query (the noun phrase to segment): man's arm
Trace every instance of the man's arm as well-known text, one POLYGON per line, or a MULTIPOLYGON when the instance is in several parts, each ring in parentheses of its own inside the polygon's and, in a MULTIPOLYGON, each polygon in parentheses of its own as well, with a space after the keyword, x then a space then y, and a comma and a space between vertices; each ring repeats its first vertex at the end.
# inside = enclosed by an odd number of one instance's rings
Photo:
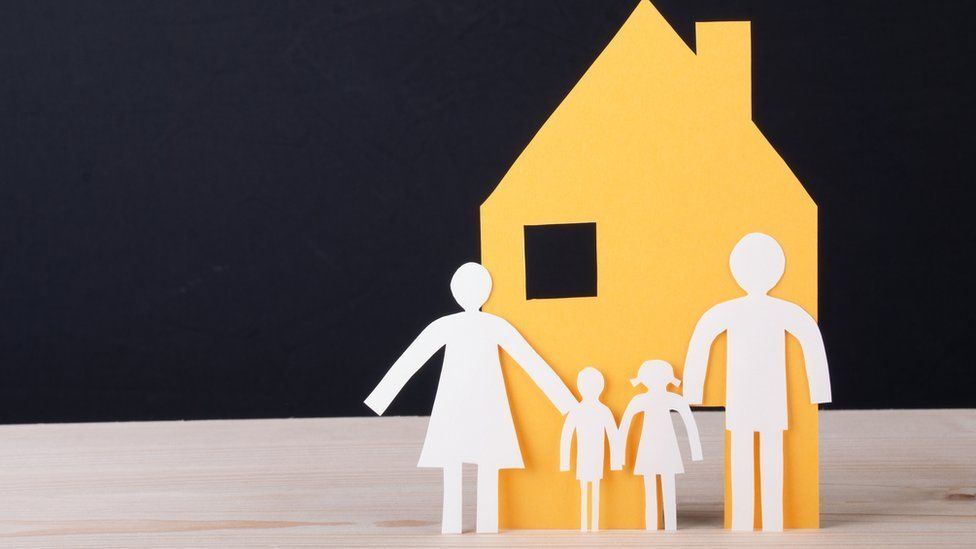
POLYGON ((702 404, 704 387, 708 362, 712 344, 717 337, 728 328, 725 317, 723 304, 719 304, 706 311, 697 324, 689 344, 682 376, 684 388, 682 394, 689 404, 702 404))
POLYGON ((519 364, 553 404, 563 415, 567 413, 578 403, 573 395, 555 372, 511 324, 504 320, 499 318, 501 327, 499 331, 499 346, 504 350, 519 364))
POLYGON ((815 320, 801 307, 790 302, 787 311, 786 330, 799 340, 803 353, 808 382, 811 403, 817 404, 831 402, 832 397, 827 359, 823 339, 815 320))
POLYGON ((392 366, 377 386, 364 401, 366 405, 379 415, 383 414, 391 402, 407 382, 439 348, 445 344, 442 333, 443 319, 439 319, 428 325, 408 347, 392 366))

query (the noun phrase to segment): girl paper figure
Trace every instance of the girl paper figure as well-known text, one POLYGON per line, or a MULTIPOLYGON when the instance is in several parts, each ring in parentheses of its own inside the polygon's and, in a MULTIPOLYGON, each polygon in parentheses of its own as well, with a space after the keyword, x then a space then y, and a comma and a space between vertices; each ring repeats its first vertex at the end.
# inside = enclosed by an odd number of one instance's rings
POLYGON ((645 393, 635 396, 628 405, 622 419, 618 437, 620 466, 625 458, 625 445, 633 417, 639 413, 644 413, 643 425, 634 467, 634 475, 644 475, 645 491, 645 512, 646 530, 657 530, 658 520, 657 475, 661 478, 665 530, 676 531, 675 475, 684 472, 683 463, 671 418, 671 411, 677 411, 683 420, 689 440, 693 461, 702 461, 702 451, 697 425, 689 405, 681 395, 667 391, 667 385, 680 386, 680 381, 674 377, 673 368, 668 362, 661 360, 652 360, 642 363, 636 378, 630 381, 635 387, 641 383, 648 389, 645 393))
POLYGON ((576 477, 580 484, 581 496, 581 531, 587 531, 587 509, 588 505, 587 486, 591 486, 592 512, 591 531, 599 531, 599 505, 600 483, 604 472, 605 440, 609 440, 611 455, 611 463, 618 463, 616 437, 617 425, 610 409, 599 400, 605 385, 603 375, 593 367, 586 367, 578 375, 577 384, 582 400, 567 416, 562 432, 560 447, 560 471, 569 471, 572 438, 575 433, 577 441, 576 477))

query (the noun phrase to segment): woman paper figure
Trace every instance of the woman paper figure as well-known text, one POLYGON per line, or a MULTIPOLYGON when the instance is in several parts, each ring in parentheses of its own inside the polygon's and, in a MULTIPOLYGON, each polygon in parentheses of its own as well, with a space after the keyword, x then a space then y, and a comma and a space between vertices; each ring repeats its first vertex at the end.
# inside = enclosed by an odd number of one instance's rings
POLYGON ((617 455, 616 434, 617 426, 611 410, 599 400, 605 385, 603 375, 593 367, 586 367, 578 375, 577 384, 582 400, 567 416, 562 432, 560 447, 560 471, 569 471, 572 438, 575 432, 577 442, 576 477, 580 484, 581 496, 581 531, 587 531, 587 485, 591 486, 592 511, 591 528, 594 532, 599 530, 599 504, 600 482, 604 472, 605 440, 609 440, 612 464, 618 462, 617 455))
POLYGON ((438 386, 418 466, 443 468, 444 478, 442 533, 461 533, 462 463, 477 464, 477 512, 476 531, 486 533, 498 532, 498 478, 500 469, 524 468, 501 369, 499 348, 505 350, 525 371, 561 413, 566 413, 578 403, 559 377, 511 324, 499 317, 479 310, 490 296, 492 282, 488 271, 478 263, 466 263, 457 270, 450 283, 451 292, 464 311, 436 319, 425 328, 396 361, 364 403, 381 415, 407 382, 440 348, 446 347, 438 386))
POLYGON ((665 530, 676 531, 675 475, 685 472, 670 412, 678 411, 685 425, 694 462, 702 460, 702 451, 697 425, 689 405, 681 395, 667 391, 667 385, 680 386, 680 381, 674 377, 673 368, 667 361, 653 360, 642 363, 636 378, 630 381, 635 387, 641 383, 648 389, 645 393, 635 396, 628 405, 622 419, 618 437, 620 464, 622 466, 626 453, 625 446, 632 420, 637 413, 644 413, 643 425, 634 467, 634 475, 644 475, 645 491, 645 528, 656 531, 658 523, 657 475, 661 478, 665 530))

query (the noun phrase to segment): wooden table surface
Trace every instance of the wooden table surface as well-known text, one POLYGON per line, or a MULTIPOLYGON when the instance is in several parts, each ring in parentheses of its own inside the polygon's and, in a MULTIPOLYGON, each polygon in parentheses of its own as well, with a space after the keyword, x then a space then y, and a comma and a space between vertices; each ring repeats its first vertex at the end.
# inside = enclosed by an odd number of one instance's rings
POLYGON ((0 426, 0 547, 238 547, 567 545, 580 547, 656 545, 669 546, 816 546, 976 546, 976 410, 936 411, 822 411, 822 529, 779 534, 731 533, 720 529, 722 492, 721 465, 722 417, 719 412, 697 412, 707 461, 691 464, 679 483, 679 532, 611 531, 588 535, 572 531, 510 531, 495 535, 473 534, 473 476, 466 470, 465 535, 439 535, 440 471, 415 468, 427 420, 415 417, 391 418, 261 420, 0 426))

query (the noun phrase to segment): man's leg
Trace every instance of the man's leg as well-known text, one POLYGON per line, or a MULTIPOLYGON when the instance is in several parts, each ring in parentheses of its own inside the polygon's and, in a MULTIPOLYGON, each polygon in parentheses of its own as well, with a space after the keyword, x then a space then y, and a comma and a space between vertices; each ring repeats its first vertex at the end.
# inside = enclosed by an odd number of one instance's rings
POLYGON ((477 471, 477 500, 476 523, 476 533, 498 533, 498 469, 479 465, 477 471))
POLYGON ((760 475, 761 491, 762 525, 763 531, 779 532, 783 531, 783 431, 765 431, 760 433, 760 475))
POLYGON ((599 509, 600 493, 600 480, 598 479, 593 481, 591 485, 592 495, 591 524, 591 530, 595 532, 599 531, 599 521, 600 513, 599 509))
POLYGON ((645 493, 645 528, 648 530, 657 530, 658 526, 658 509, 657 486, 656 475, 652 474, 644 475, 645 493))
POLYGON ((754 493, 755 489, 754 470, 754 432, 747 430, 732 430, 731 435, 731 470, 732 508, 732 531, 752 531, 754 527, 754 493))
POLYGON ((462 464, 457 464, 444 467, 443 472, 443 499, 442 522, 442 533, 447 534, 457 534, 461 533, 462 527, 462 464))
POLYGON ((580 528, 581 532, 586 532, 588 523, 587 508, 588 503, 587 488, 587 482, 583 480, 579 480, 580 488, 580 528))
POLYGON ((662 494, 662 503, 664 518, 664 529, 667 531, 676 531, 676 505, 675 482, 675 474, 661 474, 662 494))

